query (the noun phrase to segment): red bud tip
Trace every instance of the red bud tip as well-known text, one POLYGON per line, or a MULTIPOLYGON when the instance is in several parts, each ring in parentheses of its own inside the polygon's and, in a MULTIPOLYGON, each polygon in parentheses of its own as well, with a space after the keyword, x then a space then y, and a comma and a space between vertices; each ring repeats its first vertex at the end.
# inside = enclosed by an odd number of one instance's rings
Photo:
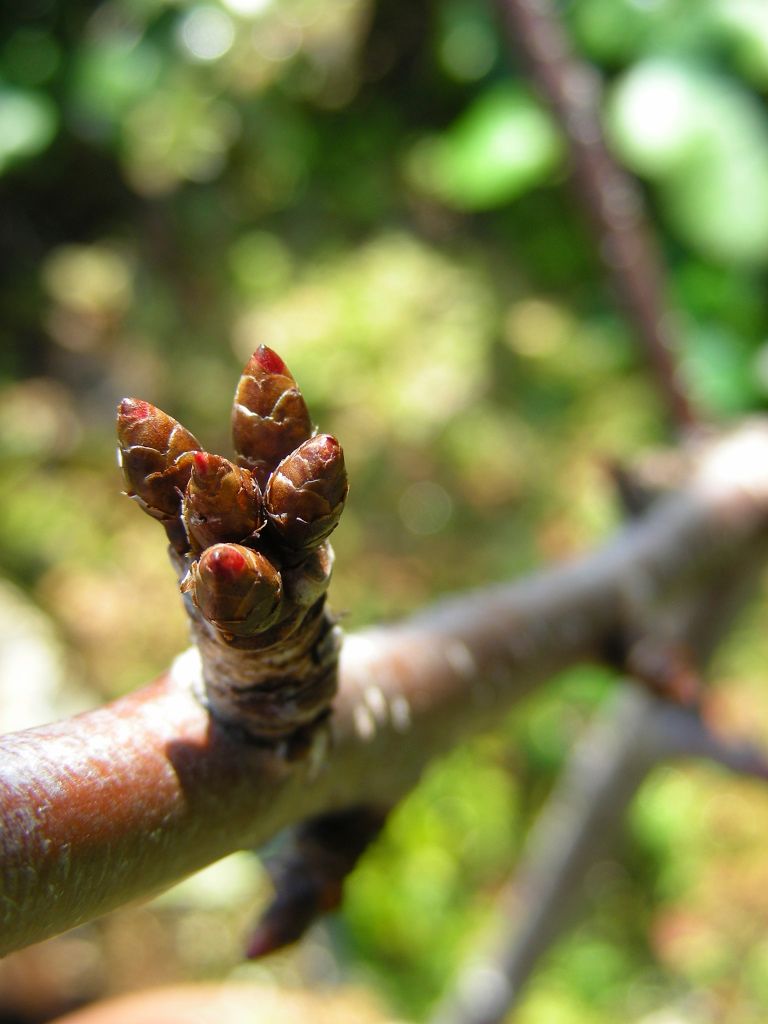
POLYGON ((261 369, 268 373, 290 376, 290 372, 281 357, 271 349, 264 345, 260 345, 253 355, 252 359, 259 365, 261 369))
POLYGON ((335 437, 326 433, 325 435, 319 435, 314 438, 314 449, 321 458, 329 461, 337 457, 341 447, 339 443, 335 437))
POLYGON ((201 476, 207 476, 214 468, 214 460, 208 452, 202 451, 196 451, 193 456, 194 464, 194 470, 201 476))
POLYGON ((219 546, 203 555, 207 563, 207 567, 213 575, 218 576, 223 582, 236 580, 247 568, 246 559, 242 553, 232 546, 219 546))
POLYGON ((154 410, 153 406, 149 403, 145 401, 131 398, 124 398, 120 403, 118 407, 118 415, 125 420, 137 422, 149 418, 152 414, 154 410))

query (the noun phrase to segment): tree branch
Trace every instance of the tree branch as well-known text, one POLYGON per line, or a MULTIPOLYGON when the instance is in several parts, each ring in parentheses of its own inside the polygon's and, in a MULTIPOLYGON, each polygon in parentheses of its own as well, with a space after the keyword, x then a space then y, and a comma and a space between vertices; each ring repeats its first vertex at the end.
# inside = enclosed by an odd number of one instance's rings
POLYGON ((517 1003, 524 985, 539 959, 565 929, 583 900, 583 880, 590 867, 610 851, 623 822, 625 809, 655 760, 645 743, 657 698, 626 687, 616 702, 593 722, 576 747, 562 776, 532 829, 518 871, 499 899, 500 915, 499 934, 491 949, 476 957, 461 971, 458 981, 432 1020, 432 1024, 499 1024, 517 1003))
POLYGON ((313 815, 365 802, 389 806, 415 783, 426 763, 465 735, 494 726, 503 712, 553 673, 584 659, 599 658, 612 631, 624 628, 638 605, 657 607, 720 576, 731 564, 758 560, 768 515, 768 425, 752 422, 705 450, 688 488, 655 504, 645 518, 629 525, 605 546, 579 560, 510 585, 492 587, 446 601, 402 623, 349 636, 340 655, 340 688, 330 725, 331 747, 323 749, 326 732, 319 729, 311 755, 292 760, 288 747, 259 743, 213 720, 198 697, 203 687, 200 658, 193 649, 180 657, 167 677, 106 707, 64 722, 0 738, 0 895, 2 954, 47 937, 137 898, 148 896, 235 849, 259 845, 285 826, 313 815))
MULTIPOLYGON (((715 734, 703 721, 698 707, 673 705, 653 694, 655 689, 670 693, 680 690, 675 650, 686 650, 690 663, 682 666, 684 676, 691 678, 698 696, 702 695, 698 667, 707 663, 743 605, 754 593, 766 555, 764 539, 761 557, 753 549, 747 561, 737 559, 705 587, 663 610, 648 608, 645 639, 660 658, 655 688, 644 694, 625 686, 615 701, 598 715, 576 746, 554 790, 533 826, 519 867, 497 901, 501 920, 489 947, 472 957, 436 1010, 431 1024, 499 1024, 519 1001, 527 981, 541 957, 568 928, 585 900, 583 881, 590 869, 611 853, 629 804, 649 772, 666 758, 705 757, 735 772, 765 781, 768 777, 766 754, 748 741, 730 740, 715 734)), ((635 647, 627 652, 627 665, 643 661, 635 647)))
POLYGON ((571 757, 566 770, 532 830, 518 871, 498 900, 499 933, 489 949, 470 959, 432 1019, 430 1024, 499 1024, 519 1001, 527 981, 539 960, 572 922, 585 898, 583 883, 591 868, 610 855, 624 823, 626 810, 651 769, 669 758, 695 757, 707 759, 744 776, 768 781, 768 764, 765 753, 751 743, 715 736, 692 709, 683 709, 626 686, 616 701, 591 724, 571 757))
POLYGON ((681 379, 674 352, 675 344, 671 318, 664 293, 661 260, 644 215, 642 196, 633 181, 614 161, 604 144, 599 114, 600 82, 594 69, 571 54, 566 36, 548 0, 496 0, 511 50, 520 52, 529 68, 532 79, 551 108, 566 137, 575 187, 597 240, 599 254, 629 322, 646 355, 672 425, 680 431, 696 425, 700 421, 681 379))

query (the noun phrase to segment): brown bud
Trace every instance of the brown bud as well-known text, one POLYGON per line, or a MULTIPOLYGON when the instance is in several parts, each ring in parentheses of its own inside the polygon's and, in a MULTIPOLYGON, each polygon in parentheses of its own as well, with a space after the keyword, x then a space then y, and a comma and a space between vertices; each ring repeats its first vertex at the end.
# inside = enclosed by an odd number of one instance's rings
POLYGON ((296 553, 307 553, 325 539, 338 525, 348 490, 347 479, 342 448, 334 437, 323 433, 307 440, 281 462, 270 478, 265 497, 265 506, 270 523, 282 542, 296 553))
POLYGON ((270 473, 285 456, 311 435, 311 423, 306 405, 292 375, 280 357, 262 344, 253 355, 244 370, 237 387, 232 418, 233 442, 241 464, 253 472, 258 484, 263 488, 270 473))
POLYGON ((198 561, 194 563, 182 587, 183 591, 190 592, 193 601, 205 618, 222 631, 241 637, 251 636, 262 632, 274 624, 279 615, 282 597, 282 586, 279 572, 264 555, 237 544, 217 544, 205 550, 198 561))
POLYGON ((192 470, 183 501, 183 519, 193 551, 198 552, 211 545, 227 541, 242 541, 256 533, 264 522, 259 489, 250 473, 220 456, 200 451, 192 455, 192 470))
MULTIPOLYGON (((125 397, 118 407, 117 428, 119 447, 118 452, 126 483, 127 493, 136 500, 149 515, 163 522, 169 530, 174 529, 179 538, 183 538, 183 530, 177 520, 180 515, 181 495, 190 476, 192 464, 192 452, 201 448, 196 438, 174 419, 145 401, 125 397)), ((184 546, 183 539, 172 538, 180 551, 184 546)))
POLYGON ((375 805, 359 805, 342 811, 335 811, 307 820, 294 831, 291 841, 267 867, 272 876, 275 892, 273 900, 261 918, 250 940, 246 955, 252 959, 260 958, 297 940, 319 916, 337 908, 342 900, 344 882, 364 852, 382 831, 387 813, 375 805))

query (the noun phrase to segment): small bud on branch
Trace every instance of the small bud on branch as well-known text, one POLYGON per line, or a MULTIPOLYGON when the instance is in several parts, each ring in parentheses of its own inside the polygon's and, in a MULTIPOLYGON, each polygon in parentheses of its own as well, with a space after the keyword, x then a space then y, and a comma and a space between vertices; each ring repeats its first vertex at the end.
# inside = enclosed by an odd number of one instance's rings
POLYGON ((199 552, 211 545, 227 541, 240 542, 258 533, 264 522, 260 493, 257 485, 249 472, 236 466, 224 457, 202 451, 194 454, 192 461, 192 470, 183 501, 183 519, 193 552, 199 552))
POLYGON ((307 407, 293 377, 281 358, 270 349, 262 345, 254 353, 244 370, 236 390, 232 421, 233 442, 241 464, 252 471, 260 487, 264 487, 268 477, 280 461, 311 435, 311 423, 307 407))
POLYGON ((221 631, 234 636, 245 637, 260 633, 272 626, 278 618, 282 597, 282 585, 279 571, 263 554, 237 544, 217 544, 204 551, 198 562, 193 563, 188 576, 182 586, 183 591, 191 594, 193 601, 205 618, 221 631))
POLYGON ((147 514, 163 522, 171 542, 177 551, 183 552, 187 546, 185 533, 180 521, 181 496, 192 472, 192 453, 202 448, 196 438, 177 421, 147 402, 131 398, 124 398, 118 408, 117 425, 120 463, 124 474, 128 495, 136 500, 147 514))
POLYGON ((342 448, 333 436, 322 434, 307 440, 281 462, 270 478, 265 497, 265 504, 270 524, 284 545, 299 554, 306 554, 328 537, 338 524, 348 492, 348 484, 342 448))
POLYGON ((379 836, 386 819, 386 810, 373 805, 360 805, 310 819, 295 830, 290 847, 268 867, 275 886, 274 898, 262 915, 248 942, 246 955, 251 959, 261 958, 298 940, 319 917, 338 908, 342 901, 344 882, 370 844, 379 836))

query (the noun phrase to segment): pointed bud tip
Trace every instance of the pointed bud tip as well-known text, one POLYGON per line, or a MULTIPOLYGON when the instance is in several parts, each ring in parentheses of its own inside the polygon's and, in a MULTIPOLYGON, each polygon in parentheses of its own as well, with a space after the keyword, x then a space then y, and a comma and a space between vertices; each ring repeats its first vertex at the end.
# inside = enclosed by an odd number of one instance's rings
POLYGON ((321 434, 312 439, 315 449, 320 456, 328 460, 336 458, 341 451, 341 447, 338 441, 333 435, 325 434, 321 434))
POLYGON ((247 569, 247 561, 242 552, 232 545, 221 544, 204 552, 201 558, 201 565, 205 562, 205 568, 216 577, 222 580, 235 580, 247 569))
POLYGON ((154 413, 154 407, 149 403, 142 400, 131 398, 123 398, 118 407, 118 415, 121 419, 133 422, 137 422, 147 419, 154 413))
POLYGON ((251 361, 256 363, 263 371, 272 374, 276 374, 290 376, 290 373, 285 363, 280 356, 271 349, 264 345, 260 345, 253 355, 251 361))
POLYGON ((198 475, 204 477, 214 471, 216 458, 209 453, 204 451, 196 451, 193 457, 193 471, 198 475))

